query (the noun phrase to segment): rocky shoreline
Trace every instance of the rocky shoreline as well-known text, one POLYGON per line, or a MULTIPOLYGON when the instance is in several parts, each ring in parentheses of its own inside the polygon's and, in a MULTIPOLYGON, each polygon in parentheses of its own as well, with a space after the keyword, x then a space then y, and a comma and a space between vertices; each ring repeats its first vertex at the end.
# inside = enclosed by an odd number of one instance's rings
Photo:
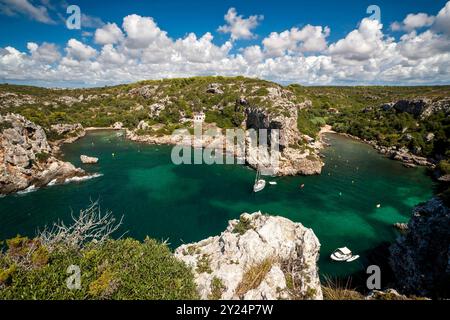
MULTIPOLYGON (((0 135, 0 194, 9 194, 21 191, 30 191, 44 186, 84 180, 92 177, 83 170, 74 166, 71 163, 58 160, 55 155, 60 151, 56 144, 50 145, 47 139, 45 131, 39 126, 20 115, 14 114, 8 114, 4 116, 0 116, 0 124, 2 128, 0 135)), ((63 129, 62 125, 54 129, 63 129)), ((81 129, 77 125, 76 129, 81 129)))
POLYGON ((336 133, 345 137, 356 140, 369 145, 373 147, 376 151, 390 159, 402 162, 405 167, 412 168, 418 166, 426 166, 434 169, 436 164, 434 160, 412 154, 408 149, 404 148, 397 149, 396 147, 387 147, 379 145, 377 141, 371 140, 367 140, 345 133, 336 133))

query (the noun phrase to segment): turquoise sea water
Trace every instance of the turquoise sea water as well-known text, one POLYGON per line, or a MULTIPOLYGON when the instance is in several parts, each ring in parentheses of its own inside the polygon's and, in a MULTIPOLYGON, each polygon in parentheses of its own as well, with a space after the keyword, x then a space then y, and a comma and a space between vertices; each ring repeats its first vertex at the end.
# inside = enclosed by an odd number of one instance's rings
POLYGON ((123 232, 128 231, 127 235, 140 239, 146 236, 168 241, 173 248, 181 244, 195 241, 218 234, 226 228, 228 220, 238 217, 241 213, 258 211, 286 217, 313 229, 322 244, 319 266, 322 274, 337 276, 349 275, 362 269, 366 252, 385 241, 392 241, 398 235, 391 224, 408 220, 413 206, 432 197, 433 183, 423 168, 407 169, 397 162, 389 160, 378 154, 370 146, 336 135, 329 135, 331 146, 324 150, 326 165, 321 176, 270 178, 266 180, 279 182, 276 186, 268 186, 259 194, 252 193, 255 172, 244 166, 236 165, 172 165, 170 158, 171 146, 151 146, 131 142, 116 136, 114 131, 90 132, 85 138, 63 147, 65 159, 92 172, 101 173, 103 176, 84 182, 48 187, 34 192, 0 198, 0 240, 19 234, 33 236, 39 226, 43 226, 59 219, 69 220, 71 210, 76 212, 88 205, 90 200, 99 200, 103 210, 110 210, 118 217, 124 214, 123 232), (334 249, 344 245, 361 255, 361 259, 351 263, 332 263, 328 257, 334 249), (80 154, 99 157, 99 164, 87 166, 81 164, 79 158, 80 154))

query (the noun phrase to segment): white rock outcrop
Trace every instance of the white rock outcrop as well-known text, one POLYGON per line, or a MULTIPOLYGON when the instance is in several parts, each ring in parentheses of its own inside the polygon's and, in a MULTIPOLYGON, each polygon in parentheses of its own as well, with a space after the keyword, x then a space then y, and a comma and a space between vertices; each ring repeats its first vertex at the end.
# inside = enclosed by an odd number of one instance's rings
POLYGON ((119 130, 123 129, 123 125, 124 126, 122 122, 115 122, 112 126, 113 129, 115 130, 119 130))
POLYGON ((258 212, 251 214, 244 213, 239 220, 232 220, 225 231, 219 236, 212 237, 196 243, 183 245, 176 249, 175 256, 192 267, 201 299, 242 299, 246 300, 255 299, 261 300, 288 299, 322 299, 322 292, 318 272, 317 262, 319 257, 320 243, 312 230, 282 217, 270 216, 258 212))
POLYGON ((94 164, 98 163, 99 159, 96 157, 92 157, 84 155, 82 155, 81 154, 80 159, 83 164, 94 164))

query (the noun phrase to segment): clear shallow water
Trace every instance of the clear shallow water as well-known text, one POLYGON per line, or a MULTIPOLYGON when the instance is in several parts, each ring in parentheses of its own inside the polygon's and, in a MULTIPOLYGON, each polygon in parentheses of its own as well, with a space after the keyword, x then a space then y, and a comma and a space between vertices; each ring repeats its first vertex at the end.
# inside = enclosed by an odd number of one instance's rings
POLYGON ((268 186, 261 193, 252 194, 254 171, 240 165, 194 165, 174 166, 170 159, 171 146, 152 146, 134 143, 115 136, 114 132, 101 131, 90 133, 76 143, 64 146, 65 159, 92 172, 102 173, 102 176, 85 182, 49 187, 30 193, 0 198, 0 240, 19 234, 33 236, 39 226, 43 226, 59 219, 69 219, 71 210, 77 212, 88 205, 90 200, 100 200, 101 207, 112 211, 117 217, 125 215, 122 231, 129 230, 127 235, 140 239, 147 235, 159 239, 168 239, 173 248, 184 242, 193 242, 219 233, 225 229, 228 220, 238 217, 241 213, 258 211, 286 217, 313 229, 322 244, 319 266, 322 274, 337 276, 349 275, 362 269, 366 251, 386 241, 392 241, 397 235, 391 224, 398 222, 407 222, 414 205, 431 197, 433 184, 423 168, 407 169, 397 162, 389 160, 378 154, 370 146, 336 135, 329 135, 332 146, 322 151, 326 156, 326 165, 321 176, 270 178, 266 180, 279 182, 277 186, 268 186), (329 260, 330 253, 336 248, 346 245, 363 258, 353 263, 334 263, 329 260), (99 165, 83 166, 79 159, 80 154, 99 157, 99 165))

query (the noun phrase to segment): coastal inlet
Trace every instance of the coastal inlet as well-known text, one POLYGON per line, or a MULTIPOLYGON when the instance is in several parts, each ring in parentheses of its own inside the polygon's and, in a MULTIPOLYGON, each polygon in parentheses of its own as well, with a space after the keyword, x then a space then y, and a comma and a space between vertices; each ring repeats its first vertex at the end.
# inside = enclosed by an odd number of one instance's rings
POLYGON ((225 229, 228 220, 238 218, 241 213, 259 211, 285 217, 313 229, 321 244, 319 267, 321 275, 342 276, 361 271, 368 251, 387 241, 393 241, 399 232, 392 227, 393 223, 409 221, 411 209, 417 204, 432 197, 433 183, 423 168, 406 169, 401 163, 387 159, 365 144, 333 134, 327 135, 331 146, 323 150, 325 165, 320 176, 265 178, 278 183, 254 195, 252 188, 256 171, 241 165, 173 165, 170 158, 171 146, 151 146, 129 141, 111 131, 94 131, 75 142, 63 146, 64 159, 91 173, 101 173, 98 177, 83 182, 52 186, 23 194, 10 195, 0 198, 0 239, 5 239, 19 234, 33 236, 37 229, 60 219, 69 221, 71 211, 76 212, 88 205, 90 200, 99 200, 102 210, 110 210, 118 217, 124 215, 124 222, 121 233, 128 231, 127 235, 141 240, 146 236, 162 240, 168 239, 171 247, 175 248, 184 243, 194 242, 218 234, 225 229), (334 263, 328 258, 335 248, 347 246, 356 254, 362 255, 360 259, 351 263, 334 263), (88 155, 99 159, 98 163, 83 165, 79 155, 88 155))

